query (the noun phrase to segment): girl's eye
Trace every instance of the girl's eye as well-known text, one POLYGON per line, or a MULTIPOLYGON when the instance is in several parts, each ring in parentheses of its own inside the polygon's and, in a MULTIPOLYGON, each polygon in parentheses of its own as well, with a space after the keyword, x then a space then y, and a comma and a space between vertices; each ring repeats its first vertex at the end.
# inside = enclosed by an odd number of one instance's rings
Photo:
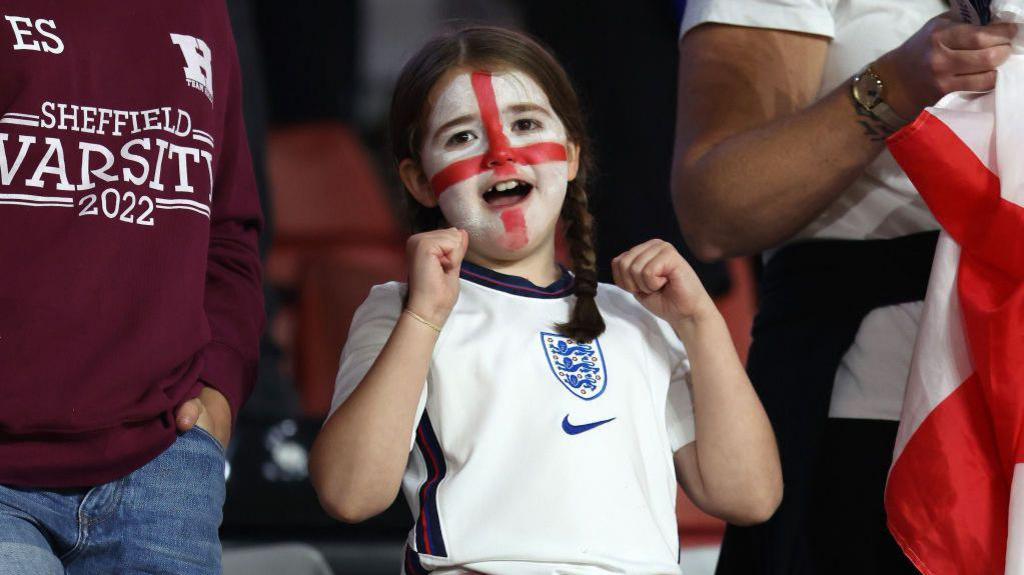
POLYGON ((476 139, 476 135, 469 131, 461 131, 451 136, 446 143, 447 146, 454 146, 466 144, 476 139))
POLYGON ((535 120, 527 118, 516 120, 513 124, 513 129, 516 131, 531 131, 536 130, 541 128, 541 124, 535 120))

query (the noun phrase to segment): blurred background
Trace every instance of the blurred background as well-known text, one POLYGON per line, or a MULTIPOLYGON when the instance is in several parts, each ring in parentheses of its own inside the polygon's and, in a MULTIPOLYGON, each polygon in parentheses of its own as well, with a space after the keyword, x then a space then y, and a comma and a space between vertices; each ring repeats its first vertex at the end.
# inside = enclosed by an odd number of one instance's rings
MULTIPOLYGON (((268 327, 263 343, 260 382, 242 414, 229 451, 228 495, 222 531, 226 573, 397 574, 401 568, 401 550, 413 519, 401 498, 384 515, 355 526, 339 524, 321 511, 307 476, 308 449, 328 410, 339 357, 353 313, 373 285, 404 277, 405 201, 384 136, 391 90, 403 63, 433 34, 445 28, 470 23, 499 24, 524 30, 546 42, 569 72, 582 99, 597 150, 597 177, 592 189, 602 281, 610 281, 609 259, 636 244, 658 236, 674 243, 688 256, 676 225, 669 197, 669 177, 675 116, 678 26, 685 0, 336 0, 329 2, 262 0, 228 0, 245 81, 245 115, 267 226, 261 247, 265 262, 268 327)), ((754 267, 748 259, 707 266, 689 258, 723 312, 744 359, 754 310, 754 267)), ((711 575, 723 524, 698 512, 680 493, 678 515, 684 574, 711 575)))

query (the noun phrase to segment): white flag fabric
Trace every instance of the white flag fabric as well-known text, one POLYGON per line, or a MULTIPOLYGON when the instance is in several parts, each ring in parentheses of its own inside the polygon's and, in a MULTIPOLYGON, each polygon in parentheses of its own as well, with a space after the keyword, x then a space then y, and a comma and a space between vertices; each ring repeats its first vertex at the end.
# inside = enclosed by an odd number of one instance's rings
MULTIPOLYGON (((952 93, 889 139, 889 148, 943 227, 936 251, 885 498, 890 531, 919 570, 926 575, 1024 575, 1024 206, 1024 49, 1019 35, 1014 54, 999 70, 996 91, 984 94, 952 93)), ((990 7, 994 20, 1024 22, 1024 0, 995 0, 990 7)))

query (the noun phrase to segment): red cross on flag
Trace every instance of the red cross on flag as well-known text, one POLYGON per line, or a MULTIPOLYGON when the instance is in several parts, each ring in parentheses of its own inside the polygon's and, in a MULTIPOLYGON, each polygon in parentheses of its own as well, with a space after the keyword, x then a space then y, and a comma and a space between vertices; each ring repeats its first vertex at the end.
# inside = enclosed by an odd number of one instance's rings
MULTIPOLYGON (((996 91, 985 94, 952 93, 889 139, 889 148, 943 228, 936 251, 885 498, 890 531, 919 570, 926 575, 1024 575, 1024 206, 1024 54, 1018 41, 1014 56, 999 69, 996 91)), ((1024 21, 1024 0, 993 1, 992 9, 995 19, 1024 21)))

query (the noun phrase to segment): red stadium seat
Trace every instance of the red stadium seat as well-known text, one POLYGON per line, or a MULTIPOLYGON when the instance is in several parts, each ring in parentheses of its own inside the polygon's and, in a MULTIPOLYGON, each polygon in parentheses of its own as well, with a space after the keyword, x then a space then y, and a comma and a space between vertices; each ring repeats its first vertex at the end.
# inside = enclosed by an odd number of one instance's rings
POLYGON ((322 417, 327 413, 333 393, 333 384, 338 369, 340 353, 346 339, 353 315, 360 304, 364 301, 373 285, 404 278, 404 258, 401 252, 384 248, 361 248, 356 250, 343 250, 331 255, 319 258, 308 266, 298 302, 295 356, 295 374, 304 411, 309 415, 322 417))
POLYGON ((684 493, 680 490, 677 497, 677 520, 681 547, 686 548, 720 544, 725 527, 724 522, 706 514, 700 510, 686 497, 684 493))
POLYGON ((353 132, 342 124, 322 123, 273 130, 268 139, 268 172, 273 196, 274 242, 267 264, 268 278, 279 284, 294 286, 305 260, 318 253, 338 247, 389 247, 401 250, 403 234, 373 160, 353 132))
POLYGON ((270 329, 289 359, 306 416, 325 416, 332 394, 334 377, 351 318, 373 284, 403 277, 404 235, 372 159, 353 132, 342 124, 328 123, 275 129, 268 138, 268 171, 273 196, 274 240, 267 261, 267 279, 290 297, 270 329))
POLYGON ((753 263, 750 258, 735 258, 726 262, 734 286, 727 294, 718 298, 716 303, 728 326, 741 360, 745 365, 751 341, 751 330, 754 316, 757 310, 756 281, 753 271, 753 263))

